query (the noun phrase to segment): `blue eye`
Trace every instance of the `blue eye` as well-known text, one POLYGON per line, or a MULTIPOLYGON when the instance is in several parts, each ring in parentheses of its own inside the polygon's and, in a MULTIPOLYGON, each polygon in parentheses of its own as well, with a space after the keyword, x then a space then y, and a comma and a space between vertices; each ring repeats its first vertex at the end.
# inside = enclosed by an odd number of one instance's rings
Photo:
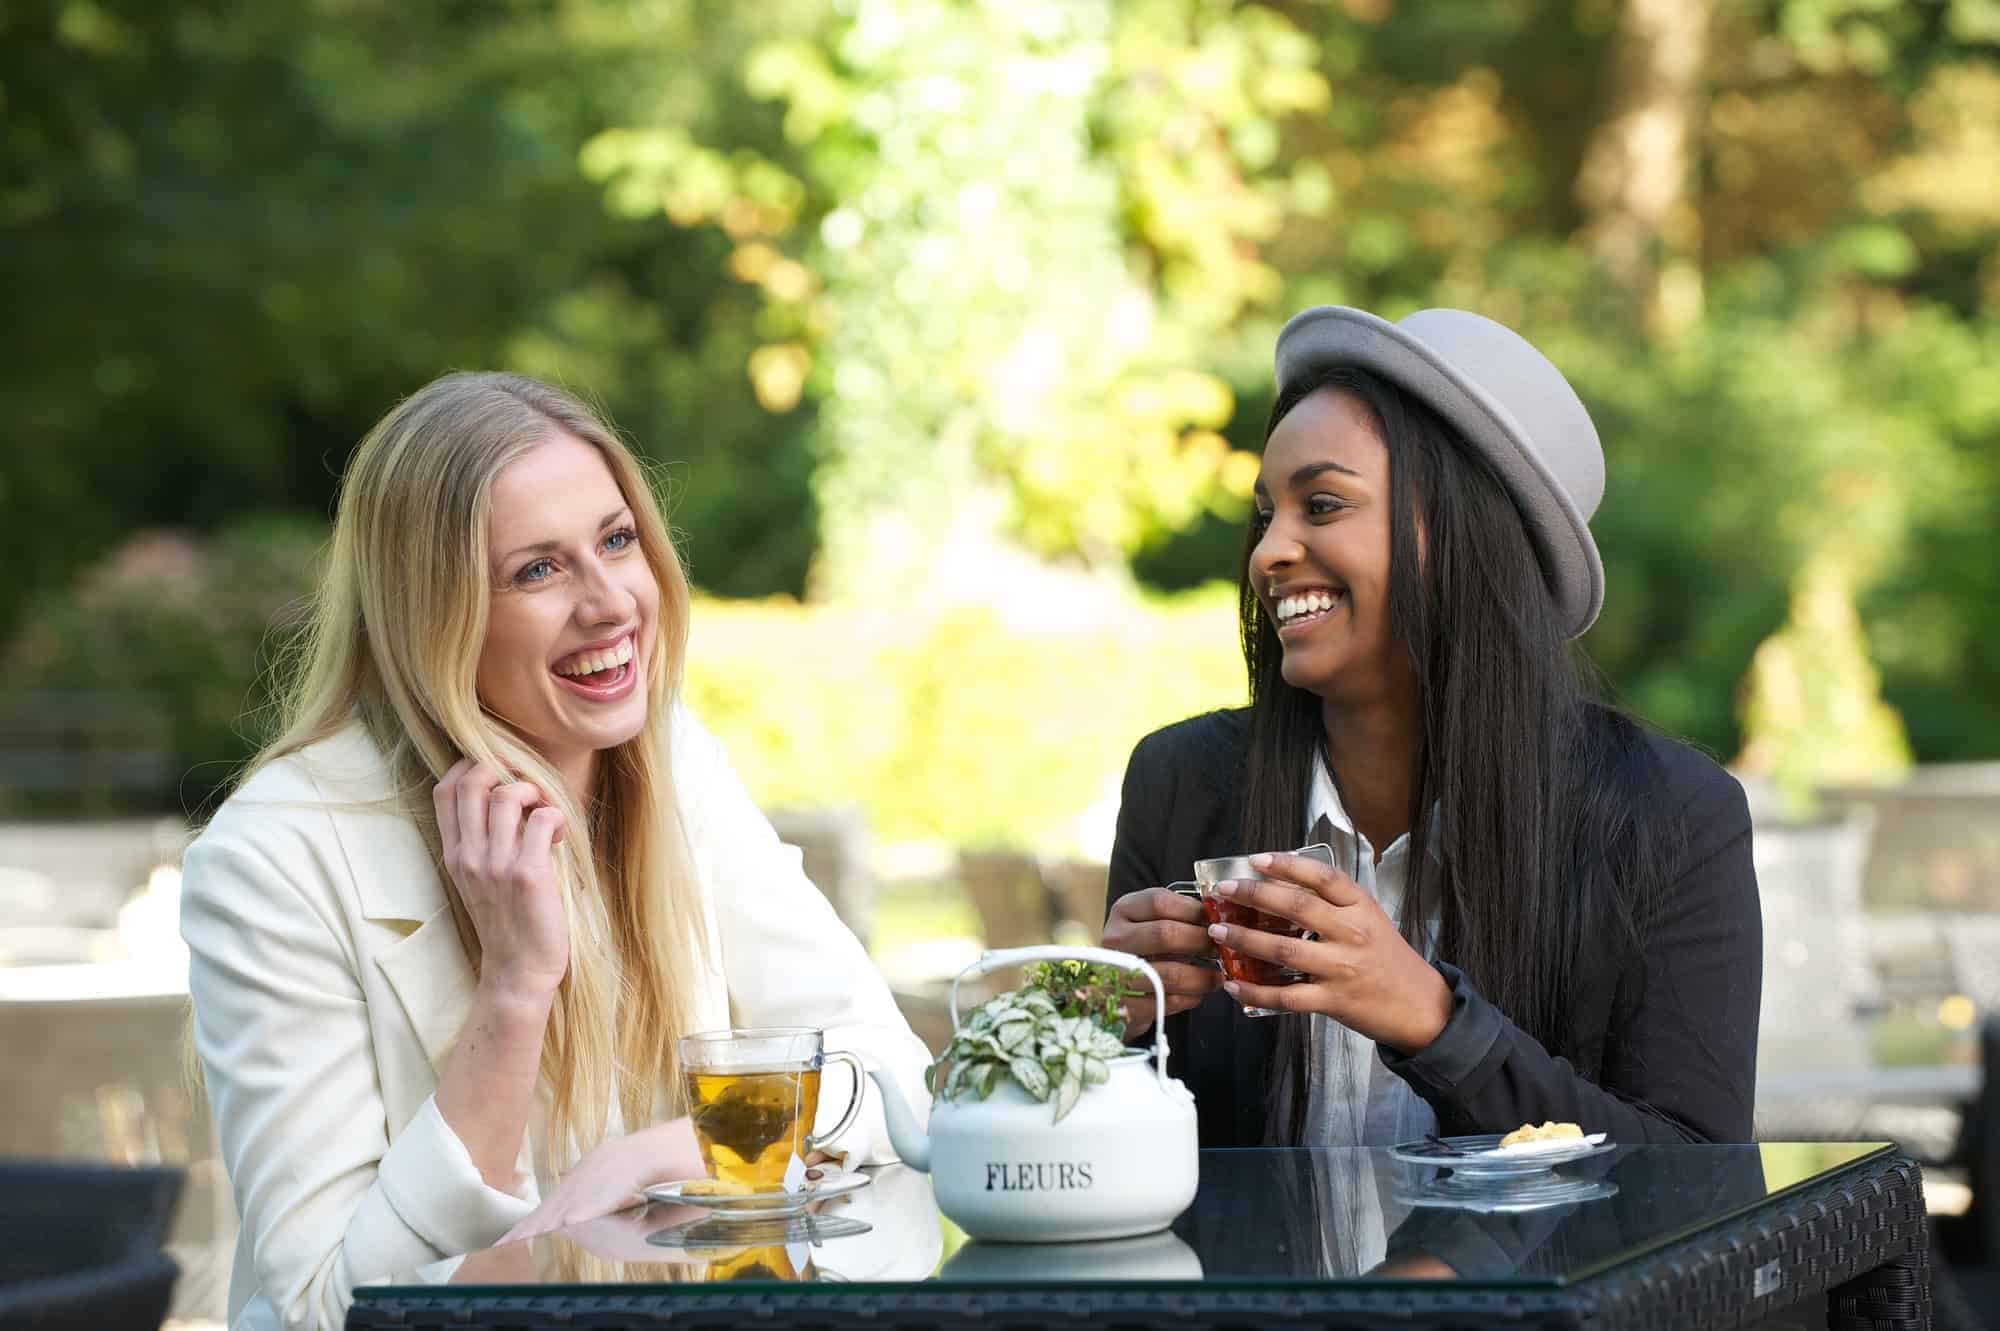
POLYGON ((518 583, 527 583, 545 580, 553 570, 553 560, 543 558, 532 562, 517 573, 514 580, 518 583))
POLYGON ((614 552, 620 552, 630 548, 638 543, 637 533, 632 528, 623 528, 612 533, 604 539, 606 548, 614 552))

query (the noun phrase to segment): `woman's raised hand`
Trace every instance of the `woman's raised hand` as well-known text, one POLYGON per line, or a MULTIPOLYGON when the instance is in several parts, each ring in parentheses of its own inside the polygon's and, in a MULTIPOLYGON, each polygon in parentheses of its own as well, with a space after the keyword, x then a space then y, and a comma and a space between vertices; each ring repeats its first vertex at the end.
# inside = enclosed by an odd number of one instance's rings
MULTIPOLYGON (((1122 895, 1113 905, 1102 932, 1101 946, 1145 958, 1160 975, 1169 1016, 1195 1007, 1219 986, 1222 976, 1202 959, 1214 957, 1214 948, 1204 929, 1205 916, 1198 901, 1165 888, 1151 888, 1122 895)), ((1151 997, 1127 1000, 1129 1039, 1150 1028, 1156 1017, 1151 997)))
POLYGON ((433 796, 442 842, 444 863, 473 922, 481 946, 481 979, 514 996, 543 999, 553 994, 567 969, 569 950, 568 925, 550 849, 563 835, 563 817, 536 786, 463 758, 435 786, 433 796))
POLYGON ((1382 1045, 1409 1054, 1428 1046, 1442 1030, 1450 1015, 1451 993, 1441 974, 1405 940, 1374 897, 1337 869, 1307 857, 1285 852, 1251 856, 1251 867, 1271 881, 1237 880, 1217 885, 1219 896, 1290 921, 1318 935, 1317 939, 1296 938, 1230 925, 1211 926, 1209 936, 1239 952, 1304 973, 1310 978, 1282 986, 1261 986, 1229 981, 1222 987, 1244 1005, 1297 1012, 1321 1012, 1382 1045))

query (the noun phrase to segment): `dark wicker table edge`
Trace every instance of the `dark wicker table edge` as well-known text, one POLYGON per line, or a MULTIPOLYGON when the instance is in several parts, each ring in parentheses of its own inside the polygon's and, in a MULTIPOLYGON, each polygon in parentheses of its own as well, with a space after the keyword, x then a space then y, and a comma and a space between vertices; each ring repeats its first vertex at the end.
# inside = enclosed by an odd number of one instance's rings
POLYGON ((1435 1331, 1496 1327, 1576 1328, 1580 1331, 1669 1331, 1742 1326, 1822 1292, 1828 1295, 1829 1325, 1841 1331, 1929 1331, 1930 1265, 1920 1170, 1907 1156, 1888 1155, 1865 1162, 1641 1260, 1563 1289, 1479 1290, 1447 1281, 1364 1288, 1266 1290, 1223 1286, 1158 1291, 1113 1284, 1044 1290, 940 1285, 864 1290, 701 1288, 664 1297, 646 1292, 358 1298, 347 1318, 348 1331, 495 1331, 550 1327, 586 1329, 673 1327, 680 1331, 788 1327, 862 1328, 1063 1329, 1139 1327, 1316 1328, 1326 1331, 1414 1328, 1435 1331))
POLYGON ((1828 1324, 1839 1331, 1928 1331, 1931 1324, 1931 1271, 1927 1220, 1920 1167, 1908 1156, 1887 1153, 1640 1261, 1574 1287, 1598 1301, 1576 1325, 1648 1331, 1748 1324, 1816 1294, 1828 1294, 1828 1324))

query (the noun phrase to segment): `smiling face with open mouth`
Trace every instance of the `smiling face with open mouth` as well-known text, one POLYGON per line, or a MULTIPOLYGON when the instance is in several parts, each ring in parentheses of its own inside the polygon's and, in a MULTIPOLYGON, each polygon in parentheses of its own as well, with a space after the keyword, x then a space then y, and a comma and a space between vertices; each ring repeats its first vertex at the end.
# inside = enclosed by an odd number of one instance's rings
POLYGON ((489 535, 493 580, 487 630, 477 671, 478 693, 485 706, 518 729, 574 783, 591 771, 593 754, 629 740, 645 725, 648 703, 645 667, 655 640, 661 595, 626 500, 602 455, 588 443, 560 433, 515 459, 495 476, 489 497, 489 535))
POLYGON ((1373 413, 1361 398, 1348 391, 1325 389, 1303 398, 1283 418, 1268 439, 1255 492, 1257 539, 1249 561, 1256 595, 1283 648, 1282 673, 1287 683, 1325 697, 1373 691, 1387 683, 1402 657, 1388 623, 1391 535, 1389 455, 1373 413))

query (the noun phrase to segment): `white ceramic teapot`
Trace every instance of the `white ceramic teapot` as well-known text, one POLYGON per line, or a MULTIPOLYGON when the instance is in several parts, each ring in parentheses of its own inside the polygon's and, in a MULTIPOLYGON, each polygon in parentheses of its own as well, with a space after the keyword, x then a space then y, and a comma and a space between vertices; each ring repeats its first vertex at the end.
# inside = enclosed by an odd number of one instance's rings
MULTIPOLYGON (((1194 1198, 1197 1180, 1197 1125, 1193 1096, 1166 1072, 1167 1046, 1161 1023, 1155 1022, 1152 1068, 1143 1050, 1109 1059, 1109 1078, 1086 1091, 1058 1123, 1048 1102, 1034 1099, 1009 1077, 997 1082, 986 1099, 935 1100, 926 1136, 890 1079, 871 1071, 884 1101, 888 1132, 904 1163, 932 1174, 938 1208, 975 1239, 1028 1242, 1111 1239, 1154 1232, 1167 1226, 1194 1198)), ((1163 987, 1156 971, 1142 959, 1114 950, 1043 945, 987 953, 953 980, 950 1003, 954 1032, 958 1027, 958 986, 965 978, 1004 966, 1039 960, 1077 959, 1143 972, 1152 983, 1158 1013, 1165 1010, 1163 987)))

